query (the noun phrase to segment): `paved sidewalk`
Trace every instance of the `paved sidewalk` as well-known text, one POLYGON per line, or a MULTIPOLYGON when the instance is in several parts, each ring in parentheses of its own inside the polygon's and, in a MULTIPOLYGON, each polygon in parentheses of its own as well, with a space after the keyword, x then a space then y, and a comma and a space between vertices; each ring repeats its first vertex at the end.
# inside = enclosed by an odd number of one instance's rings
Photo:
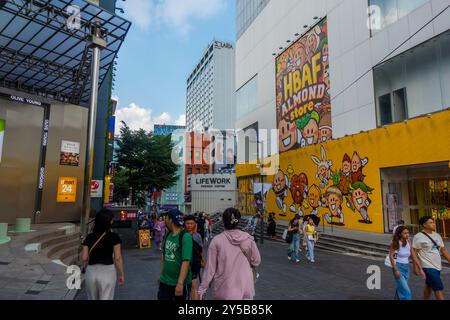
POLYGON ((66 267, 53 262, 44 255, 33 252, 29 252, 25 251, 25 246, 28 241, 40 235, 56 231, 65 226, 71 226, 70 223, 58 224, 32 225, 31 229, 36 231, 34 232, 19 234, 9 233, 11 241, 0 246, 0 300, 59 300, 63 299, 72 300, 75 292, 67 289, 66 282, 66 267))

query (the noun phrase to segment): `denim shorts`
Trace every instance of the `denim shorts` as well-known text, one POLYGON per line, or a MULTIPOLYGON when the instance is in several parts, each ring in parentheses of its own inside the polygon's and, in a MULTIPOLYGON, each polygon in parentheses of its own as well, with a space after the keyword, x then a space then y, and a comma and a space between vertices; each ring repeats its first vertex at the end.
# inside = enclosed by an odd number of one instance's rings
POLYGON ((426 276, 426 284, 429 288, 430 286, 434 292, 438 291, 442 291, 445 289, 444 288, 440 275, 441 272, 439 270, 431 268, 424 268, 423 270, 426 276))

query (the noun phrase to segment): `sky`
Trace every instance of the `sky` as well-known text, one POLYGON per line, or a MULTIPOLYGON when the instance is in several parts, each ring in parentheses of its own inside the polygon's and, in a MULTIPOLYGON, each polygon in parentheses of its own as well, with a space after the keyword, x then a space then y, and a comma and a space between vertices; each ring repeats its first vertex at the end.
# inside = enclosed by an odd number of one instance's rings
POLYGON ((132 26, 118 54, 118 62, 113 93, 119 102, 116 114, 116 134, 121 120, 125 121, 132 129, 139 129, 152 130, 154 124, 185 124, 186 86, 186 80, 200 59, 207 45, 213 40, 235 42, 236 35, 235 16, 235 0, 126 0, 126 2, 117 1, 117 6, 123 8, 125 13, 121 15, 132 22, 132 26))

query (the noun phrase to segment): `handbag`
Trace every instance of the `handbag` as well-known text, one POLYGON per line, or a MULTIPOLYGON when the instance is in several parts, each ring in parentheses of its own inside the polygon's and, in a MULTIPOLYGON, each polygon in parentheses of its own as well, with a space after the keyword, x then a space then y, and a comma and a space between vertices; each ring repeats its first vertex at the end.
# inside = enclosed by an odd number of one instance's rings
MULTIPOLYGON (((390 267, 388 268, 393 268, 393 267, 390 260, 390 254, 387 254, 386 258, 385 259, 385 263, 384 261, 385 266, 390 267)), ((397 252, 399 251, 395 251, 394 256, 394 261, 397 257, 397 252)))
POLYGON ((286 240, 287 235, 288 231, 288 229, 285 229, 283 233, 282 238, 284 240, 286 240))
POLYGON ((286 243, 290 244, 291 242, 292 244, 293 238, 293 234, 295 233, 291 232, 287 232, 287 235, 285 239, 286 243))

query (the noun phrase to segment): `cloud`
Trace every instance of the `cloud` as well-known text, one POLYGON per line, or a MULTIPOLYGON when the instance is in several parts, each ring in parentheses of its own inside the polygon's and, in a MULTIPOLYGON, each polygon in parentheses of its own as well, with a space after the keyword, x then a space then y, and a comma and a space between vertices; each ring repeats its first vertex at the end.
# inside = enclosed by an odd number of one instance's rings
POLYGON ((132 130, 136 130, 143 129, 147 131, 152 131, 155 124, 178 124, 183 125, 185 121, 185 115, 180 115, 174 122, 172 117, 169 113, 165 112, 159 115, 155 116, 152 115, 153 111, 151 109, 142 107, 132 102, 128 107, 121 108, 119 107, 116 112, 116 128, 115 130, 116 134, 120 134, 121 121, 124 121, 132 130))
POLYGON ((224 10, 227 5, 227 0, 129 0, 123 4, 127 15, 140 28, 146 30, 153 24, 161 26, 163 28, 169 27, 182 36, 186 36, 193 28, 192 23, 197 20, 205 20, 215 16, 224 10))
POLYGON ((186 125, 186 115, 183 114, 182 116, 181 114, 175 122, 175 125, 179 125, 184 126, 186 125))

